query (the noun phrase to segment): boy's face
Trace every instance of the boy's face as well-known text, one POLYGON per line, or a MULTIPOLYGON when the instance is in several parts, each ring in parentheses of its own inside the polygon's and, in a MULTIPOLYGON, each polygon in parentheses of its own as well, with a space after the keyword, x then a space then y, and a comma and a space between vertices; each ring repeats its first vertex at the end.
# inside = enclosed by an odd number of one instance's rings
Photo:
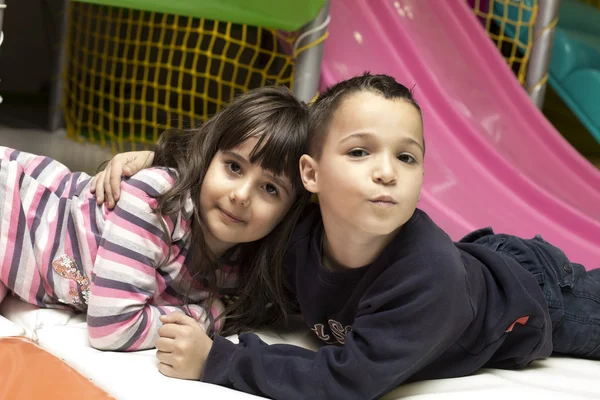
POLYGON ((420 194, 423 176, 423 130, 421 116, 414 106, 402 99, 389 99, 365 90, 345 98, 334 113, 319 161, 305 155, 301 161, 301 168, 305 187, 310 191, 317 194, 326 226, 332 226, 376 236, 390 234, 406 223, 414 213, 420 194))

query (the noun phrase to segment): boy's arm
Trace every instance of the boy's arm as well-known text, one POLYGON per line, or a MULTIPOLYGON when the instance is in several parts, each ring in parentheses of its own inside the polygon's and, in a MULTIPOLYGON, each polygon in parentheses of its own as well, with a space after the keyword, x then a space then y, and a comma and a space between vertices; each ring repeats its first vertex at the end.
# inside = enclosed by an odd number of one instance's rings
POLYGON ((327 345, 315 352, 291 345, 267 345, 254 334, 242 334, 237 345, 216 335, 204 368, 202 380, 258 395, 279 399, 377 398, 404 382, 438 357, 454 343, 472 318, 472 311, 463 287, 439 276, 435 279, 425 278, 419 288, 412 291, 406 291, 402 284, 394 284, 392 278, 384 273, 378 280, 380 290, 369 290, 372 296, 360 302, 356 319, 342 347, 327 345))
MULTIPOLYGON (((123 182, 121 199, 113 211, 105 211, 105 221, 91 280, 87 319, 89 338, 92 346, 98 349, 128 351, 152 348, 158 335, 158 329, 161 325, 159 316, 172 312, 184 312, 200 322, 205 330, 210 322, 207 313, 204 308, 198 305, 180 306, 158 306, 153 304, 156 293, 162 293, 166 296, 165 286, 172 277, 157 271, 156 267, 168 254, 168 244, 158 216, 152 212, 152 207, 156 206, 156 200, 150 196, 159 192, 156 188, 168 183, 168 177, 156 171, 149 171, 137 175, 123 182), (165 280, 161 279, 162 275, 166 276, 165 280)), ((174 241, 171 245, 171 260, 182 263, 185 256, 178 243, 174 241)), ((172 232, 174 222, 169 218, 162 219, 172 232)), ((178 300, 173 297, 173 303, 178 305, 178 300)))

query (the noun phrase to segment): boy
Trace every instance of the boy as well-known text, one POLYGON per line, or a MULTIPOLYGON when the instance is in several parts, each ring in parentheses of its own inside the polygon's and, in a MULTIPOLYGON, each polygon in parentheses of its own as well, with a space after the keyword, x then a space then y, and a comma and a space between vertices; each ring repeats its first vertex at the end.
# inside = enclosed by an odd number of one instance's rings
MULTIPOLYGON (((365 74, 334 85, 312 104, 308 153, 299 163, 305 188, 319 196, 319 206, 313 206, 297 227, 289 246, 285 265, 291 287, 307 325, 327 344, 316 352, 288 345, 266 345, 254 334, 241 334, 239 345, 217 336, 211 341, 190 318, 180 315, 165 316, 156 345, 160 371, 170 376, 197 379, 276 399, 315 398, 378 398, 406 381, 465 376, 483 367, 522 368, 534 360, 549 356, 552 352, 594 358, 600 358, 600 274, 571 263, 561 251, 538 237, 526 240, 507 235, 496 235, 489 229, 480 229, 456 244, 417 207, 422 184, 425 150, 421 112, 410 91, 389 76, 365 74)), ((131 171, 141 167, 134 163, 131 171)))

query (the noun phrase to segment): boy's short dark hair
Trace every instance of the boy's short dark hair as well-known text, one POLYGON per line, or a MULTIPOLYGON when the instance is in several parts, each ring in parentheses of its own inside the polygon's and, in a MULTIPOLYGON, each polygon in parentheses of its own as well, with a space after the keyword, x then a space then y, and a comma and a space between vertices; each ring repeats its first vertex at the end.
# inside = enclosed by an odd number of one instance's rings
POLYGON ((321 157, 322 153, 322 149, 327 136, 327 131, 331 122, 334 113, 341 103, 342 99, 351 94, 366 91, 370 91, 380 95, 387 99, 404 99, 412 105, 421 113, 420 107, 413 96, 412 90, 397 82, 393 77, 383 74, 371 75, 368 71, 363 74, 340 82, 326 89, 315 101, 310 108, 310 112, 309 135, 307 144, 309 155, 317 159, 321 157))

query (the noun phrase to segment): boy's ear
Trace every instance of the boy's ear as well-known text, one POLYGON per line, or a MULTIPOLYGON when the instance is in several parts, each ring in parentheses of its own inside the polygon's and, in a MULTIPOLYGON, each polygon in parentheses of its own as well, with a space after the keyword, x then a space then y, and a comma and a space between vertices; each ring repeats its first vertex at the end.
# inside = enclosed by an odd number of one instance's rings
POLYGON ((317 177, 318 173, 318 165, 317 161, 310 156, 305 154, 300 157, 299 165, 301 177, 303 184, 306 190, 312 193, 318 193, 317 177))

